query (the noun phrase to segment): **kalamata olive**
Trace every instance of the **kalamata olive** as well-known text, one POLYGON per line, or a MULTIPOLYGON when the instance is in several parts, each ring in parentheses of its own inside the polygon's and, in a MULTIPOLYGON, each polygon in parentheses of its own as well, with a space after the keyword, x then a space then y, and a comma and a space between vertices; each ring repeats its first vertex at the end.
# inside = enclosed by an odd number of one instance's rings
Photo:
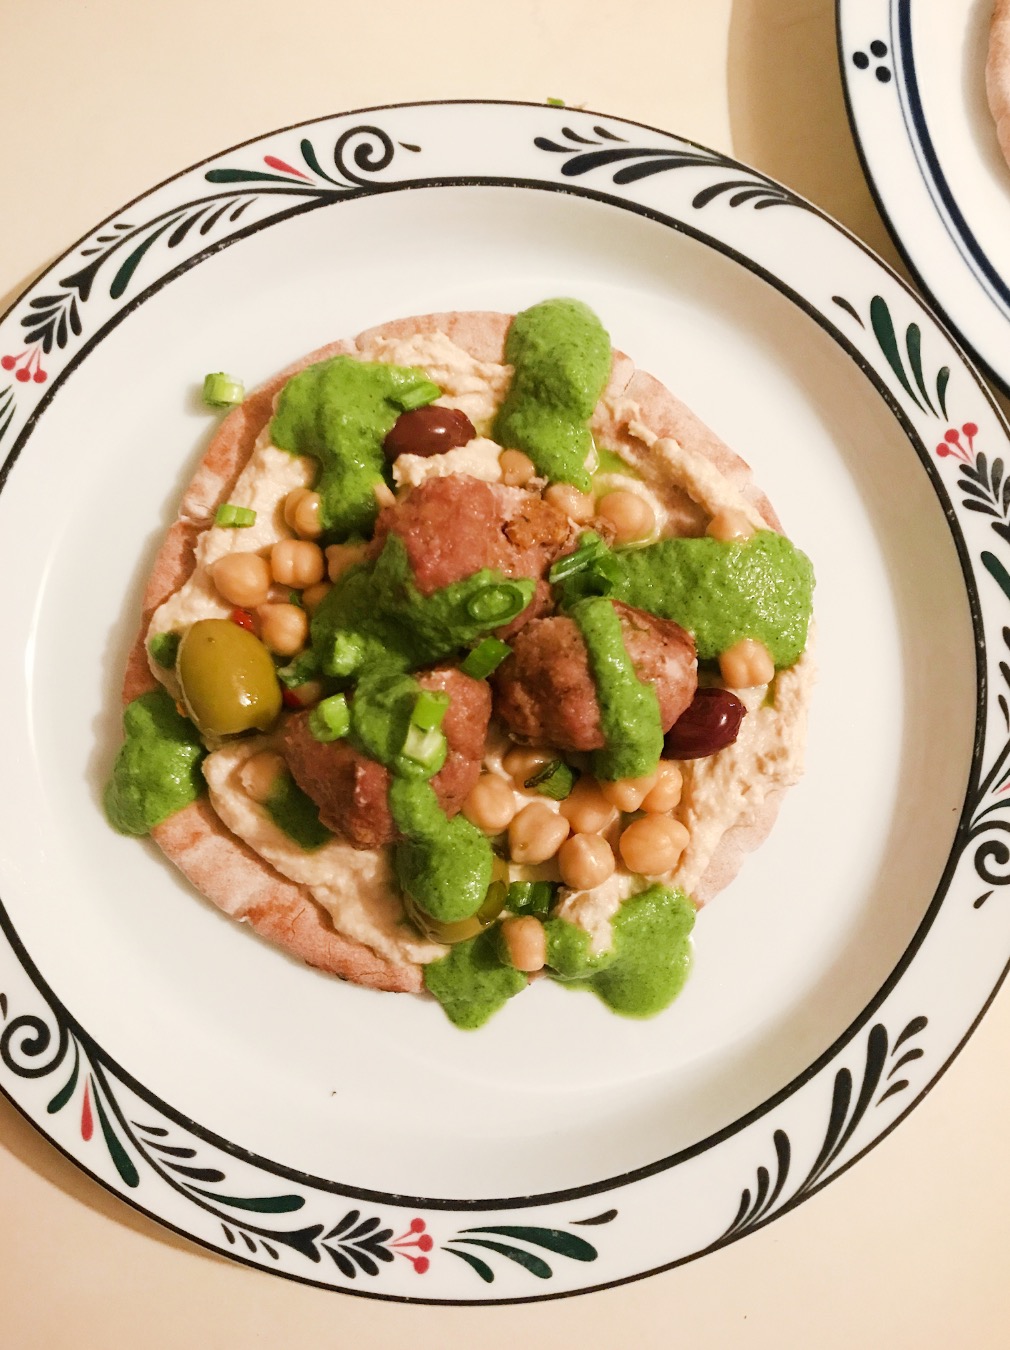
POLYGON ((392 462, 403 453, 426 457, 440 454, 465 445, 476 436, 476 432, 469 418, 460 410, 431 405, 402 413, 384 440, 384 450, 388 460, 392 462))
POLYGON ((270 729, 280 713, 282 697, 273 662, 264 644, 254 635, 230 620, 207 619, 195 622, 182 637, 177 658, 177 672, 186 709, 201 732, 213 736, 231 735, 255 729, 263 731, 270 729))
POLYGON ((746 708, 742 701, 728 690, 716 687, 702 687, 697 690, 691 703, 665 735, 665 754, 674 759, 695 759, 709 756, 731 744, 736 740, 746 708))

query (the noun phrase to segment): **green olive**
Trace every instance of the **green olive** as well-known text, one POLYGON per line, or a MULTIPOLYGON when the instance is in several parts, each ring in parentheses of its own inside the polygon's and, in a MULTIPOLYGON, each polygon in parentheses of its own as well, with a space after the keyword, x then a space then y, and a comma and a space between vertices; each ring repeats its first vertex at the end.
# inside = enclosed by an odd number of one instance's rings
POLYGON ((409 895, 404 894, 403 901, 407 916, 423 935, 434 941, 449 945, 461 942, 478 935, 492 924, 502 911, 507 893, 507 883, 499 880, 491 883, 481 906, 475 914, 465 919, 453 922, 440 922, 422 910, 409 895))
POLYGON ((225 736, 256 729, 265 732, 274 724, 281 710, 282 696, 273 661, 266 647, 257 637, 229 620, 206 619, 195 622, 184 635, 179 647, 176 667, 186 708, 199 730, 206 735, 225 736))

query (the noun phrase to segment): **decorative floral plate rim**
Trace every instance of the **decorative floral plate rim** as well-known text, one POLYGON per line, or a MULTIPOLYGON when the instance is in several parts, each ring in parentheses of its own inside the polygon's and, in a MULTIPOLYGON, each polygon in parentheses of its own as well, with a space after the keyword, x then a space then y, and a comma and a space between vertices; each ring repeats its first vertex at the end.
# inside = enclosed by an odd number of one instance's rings
MULTIPOLYGON (((914 938, 878 992, 824 1054, 762 1104, 690 1148, 618 1176, 556 1192, 471 1200, 423 1199, 341 1185, 250 1155, 159 1100, 101 1050, 47 986, 0 903, 0 925, 10 952, 0 951, 0 1091, 75 1164, 151 1218, 202 1245, 260 1268, 342 1291, 401 1301, 480 1303, 532 1301, 610 1287, 699 1257, 762 1227, 837 1177, 891 1130, 934 1084, 970 1034, 1007 973, 1008 940, 1000 970, 928 1061, 923 1035, 934 1023, 920 1007, 886 1008, 958 894, 977 915, 997 887, 1007 885, 1002 791, 1010 780, 1010 703, 1002 688, 989 689, 985 653, 993 638, 1010 633, 983 610, 975 578, 985 575, 1010 601, 1010 571, 983 543, 1010 544, 1010 482, 1005 475, 1006 429, 985 387, 913 293, 860 244, 815 208, 761 173, 668 133, 604 113, 510 102, 461 100, 387 105, 305 122, 241 143, 170 178, 103 220, 42 274, 0 318, 0 452, 0 492, 54 390, 96 343, 145 299, 214 252, 300 212, 367 195, 421 187, 499 186, 568 192, 648 217, 695 238, 761 277, 813 319, 866 375, 904 431, 940 498, 964 576, 979 661, 975 741, 968 791, 943 876, 914 938), (736 1154, 723 1220, 704 1233, 677 1234, 659 1262, 634 1247, 645 1216, 656 1209, 656 1179, 696 1181, 719 1143, 736 1154), (384 172, 398 158, 423 166, 427 145, 393 138, 387 128, 414 115, 431 137, 463 107, 500 136, 501 173, 468 171, 394 178, 384 172), (829 243, 852 262, 851 283, 866 278, 866 291, 851 298, 809 278, 822 272, 815 246, 829 243), (813 1143, 797 1134, 791 1113, 800 1092, 820 1100, 826 1124, 813 1143), (167 189, 199 181, 228 190, 160 206, 167 189), (783 279, 783 249, 808 244, 815 262, 797 257, 792 284, 783 279), (764 228, 772 207, 786 207, 791 225, 764 228), (138 225, 126 219, 141 202, 161 207, 138 225), (599 1279, 583 1282, 582 1271, 602 1257, 599 1279), (333 173, 317 148, 330 136, 333 173), (160 256, 163 270, 132 290, 160 256), (472 1284, 464 1288, 445 1269, 462 1270, 472 1284)), ((961 912, 946 927, 968 932, 961 912)))

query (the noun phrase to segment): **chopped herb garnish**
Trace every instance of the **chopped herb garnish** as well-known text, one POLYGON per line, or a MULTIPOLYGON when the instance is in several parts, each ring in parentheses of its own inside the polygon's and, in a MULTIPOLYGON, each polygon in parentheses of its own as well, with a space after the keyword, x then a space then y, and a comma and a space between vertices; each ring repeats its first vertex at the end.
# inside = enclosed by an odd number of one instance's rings
POLYGON ((224 503, 218 507, 215 516, 215 525, 222 527, 245 528, 252 526, 256 520, 257 513, 253 509, 229 503, 224 503))
POLYGON ((475 679, 484 679, 493 672, 511 652, 510 645, 499 639, 489 637, 480 642, 469 654, 460 666, 461 672, 475 679))
POLYGON ((510 883, 504 906, 514 914, 529 914, 543 917, 547 915, 552 907, 557 890, 557 884, 547 881, 519 881, 510 883))
POLYGON ((277 669, 277 677, 287 688, 296 688, 314 678, 318 672, 318 659, 312 650, 308 649, 300 654, 294 661, 277 669))
POLYGON ((439 729, 435 728, 425 731, 412 723, 409 727, 401 752, 403 757, 425 769, 433 768, 444 754, 446 744, 445 737, 439 729))
POLYGON ((181 634, 173 631, 166 631, 154 635, 149 639, 147 644, 150 655, 159 666, 165 669, 170 669, 174 667, 181 638, 181 634))
POLYGON ((411 724, 422 731, 429 731, 440 727, 450 702, 450 697, 447 693, 422 690, 417 697, 411 717, 411 724))
POLYGON ((565 100, 555 97, 548 97, 546 102, 548 106, 559 107, 566 107, 565 100))
POLYGON ((208 405, 215 408, 227 408, 241 403, 245 396, 244 384, 238 378, 222 372, 208 374, 205 378, 203 388, 203 398, 208 405))
POLYGON ((320 701, 309 715, 309 728, 315 740, 326 743, 338 740, 345 736, 350 728, 350 711, 346 698, 343 694, 336 694, 320 701))
POLYGON ((527 602, 523 589, 515 584, 504 583, 500 585, 488 585, 479 590, 469 600, 466 607, 470 616, 479 622, 504 624, 519 614, 525 607, 527 602))
POLYGON ((563 800, 569 796, 578 776, 577 772, 559 758, 549 762, 525 781, 524 785, 528 790, 532 790, 556 800, 563 800))

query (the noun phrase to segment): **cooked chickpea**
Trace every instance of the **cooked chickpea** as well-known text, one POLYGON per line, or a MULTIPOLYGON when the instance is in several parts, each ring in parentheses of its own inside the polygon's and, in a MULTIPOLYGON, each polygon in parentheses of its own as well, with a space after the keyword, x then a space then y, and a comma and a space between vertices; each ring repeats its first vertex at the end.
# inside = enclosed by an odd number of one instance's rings
POLYGON ((379 481, 373 484, 372 490, 375 498, 380 508, 394 506, 396 502, 396 498, 391 488, 383 481, 379 481))
POLYGON ((318 493, 303 487, 289 492, 284 503, 283 516, 287 526, 302 538, 311 540, 319 537, 323 531, 321 520, 321 499, 318 493))
POLYGON ((757 639, 743 638, 724 651, 719 657, 720 672, 726 685, 733 689, 756 687, 770 682, 775 674, 774 662, 767 648, 757 639))
POLYGON ((516 813, 516 804, 512 788, 501 776, 491 773, 483 773, 464 802, 462 808, 462 813, 469 822, 487 834, 497 834, 503 831, 511 822, 516 813))
POLYGON ((706 534, 722 542, 737 542, 747 540, 756 532, 745 511, 730 508, 716 513, 707 526, 706 534))
POLYGON ((507 918, 501 922, 501 933, 511 965, 521 972, 532 973, 542 969, 546 959, 546 934, 542 923, 532 915, 507 918))
POLYGON ((303 590, 301 598, 306 611, 311 615, 317 609, 331 589, 331 584, 327 581, 321 581, 303 590))
POLYGON ((308 637, 308 617, 304 609, 291 603, 267 603, 258 607, 257 614, 260 620, 260 636, 263 643, 271 652, 281 656, 293 656, 305 647, 308 637))
POLYGON ((272 751, 264 751, 247 758, 240 771, 239 780, 244 790, 252 800, 261 804, 267 801, 277 780, 286 770, 286 765, 282 755, 272 751))
POLYGON ((327 547, 325 551, 327 574, 331 582, 335 583, 344 572, 364 559, 366 551, 366 544, 337 544, 327 547))
POLYGON ((271 549, 270 568, 273 580, 282 585, 299 589, 313 586, 322 580, 325 572, 325 561, 322 551, 317 544, 304 540, 287 539, 279 542, 271 549))
POLYGON ((558 862, 561 878, 564 884, 574 890, 589 890, 607 880, 614 873, 616 862, 611 846, 600 834, 578 833, 563 841, 558 853, 558 862))
POLYGON ((509 842, 511 857, 514 862, 524 864, 534 864, 544 862, 553 857, 569 833, 569 824, 567 820, 544 803, 533 802, 522 808, 509 824, 509 842))
POLYGON ((623 779, 610 782, 601 782, 600 788, 603 798, 623 812, 632 812, 639 809, 644 799, 655 786, 658 780, 658 771, 651 774, 636 778, 623 779))
POLYGON ((688 841, 688 831, 681 823, 666 815, 647 815, 630 823, 622 833, 619 846, 623 861, 632 872, 647 876, 659 876, 667 873, 675 867, 688 841))
POLYGON ((578 780, 569 796, 560 803, 561 814, 568 820, 573 831, 589 834, 599 833, 612 823, 617 814, 617 808, 607 800, 596 780, 590 776, 586 775, 578 780))
POLYGON ((522 788, 527 780, 546 764, 557 758, 556 753, 548 749, 516 746, 504 755, 502 765, 505 771, 514 781, 517 787, 522 788))
POLYGON ((211 565, 210 572, 213 583, 224 600, 229 604, 243 608, 254 608, 266 601, 270 592, 271 578, 270 566, 264 558, 255 553, 233 552, 221 557, 211 565))
POLYGON ((600 499, 597 505, 597 514, 613 527, 615 543, 621 544, 643 540, 652 535, 656 527, 655 513, 648 501, 638 494, 627 490, 619 489, 608 493, 600 499))
POLYGON ((595 503, 593 497, 568 484, 558 483, 547 488, 543 495, 544 499, 577 523, 587 524, 592 520, 595 513, 595 503))
POLYGON ((525 486, 536 473, 536 469, 531 459, 521 451, 513 449, 505 449, 499 456, 499 463, 502 474, 502 482, 508 486, 525 486))
POLYGON ((682 772, 677 764, 668 760, 661 760, 658 769, 658 777, 655 785, 641 801, 640 809, 650 813, 667 813, 677 806, 680 800, 682 789, 682 772))

